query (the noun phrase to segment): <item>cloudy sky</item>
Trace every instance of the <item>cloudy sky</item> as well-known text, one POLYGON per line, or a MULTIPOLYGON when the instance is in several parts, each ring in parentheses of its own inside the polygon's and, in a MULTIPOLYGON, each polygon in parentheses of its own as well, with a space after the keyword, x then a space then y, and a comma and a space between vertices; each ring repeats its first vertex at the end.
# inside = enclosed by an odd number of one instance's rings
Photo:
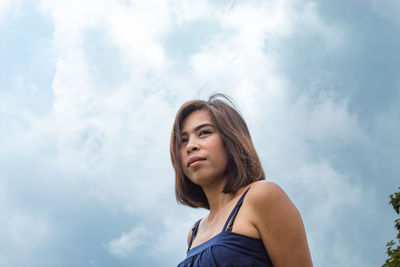
POLYGON ((400 65, 400 3, 394 0, 358 1, 214 1, 42 0, 0 0, 0 267, 137 266, 174 266, 185 257, 187 232, 191 225, 207 211, 179 206, 174 199, 174 175, 169 156, 169 136, 175 112, 184 101, 194 98, 205 98, 214 92, 226 93, 234 99, 247 122, 269 180, 281 185, 302 213, 315 266, 376 267, 385 262, 385 243, 395 237, 394 222, 395 214, 388 203, 388 197, 400 184, 400 65))

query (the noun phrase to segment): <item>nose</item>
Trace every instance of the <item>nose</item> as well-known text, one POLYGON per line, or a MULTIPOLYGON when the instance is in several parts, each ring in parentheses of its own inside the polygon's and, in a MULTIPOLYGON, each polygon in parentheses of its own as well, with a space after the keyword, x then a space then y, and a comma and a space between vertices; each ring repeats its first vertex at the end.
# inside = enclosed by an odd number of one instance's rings
POLYGON ((187 152, 189 153, 193 151, 195 151, 199 149, 197 143, 198 142, 195 142, 194 138, 190 138, 188 141, 186 148, 187 152))

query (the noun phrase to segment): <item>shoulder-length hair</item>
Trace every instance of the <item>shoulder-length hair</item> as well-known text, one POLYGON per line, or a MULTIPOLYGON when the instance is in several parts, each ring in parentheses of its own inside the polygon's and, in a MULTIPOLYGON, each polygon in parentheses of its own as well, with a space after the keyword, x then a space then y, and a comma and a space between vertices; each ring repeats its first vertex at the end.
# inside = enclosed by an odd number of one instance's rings
POLYGON ((192 100, 183 104, 178 111, 173 125, 170 144, 170 152, 172 164, 175 171, 175 192, 176 198, 179 203, 193 207, 200 207, 210 209, 209 204, 205 194, 201 187, 188 179, 183 172, 180 151, 182 145, 181 138, 181 131, 183 122, 187 117, 191 113, 198 110, 205 110, 209 112, 212 118, 215 127, 222 139, 226 149, 228 161, 227 170, 227 180, 222 193, 236 193, 238 189, 255 181, 265 179, 265 175, 258 156, 252 142, 250 134, 246 123, 230 99, 226 96, 222 94, 215 94, 210 96, 208 101, 198 100, 192 100))

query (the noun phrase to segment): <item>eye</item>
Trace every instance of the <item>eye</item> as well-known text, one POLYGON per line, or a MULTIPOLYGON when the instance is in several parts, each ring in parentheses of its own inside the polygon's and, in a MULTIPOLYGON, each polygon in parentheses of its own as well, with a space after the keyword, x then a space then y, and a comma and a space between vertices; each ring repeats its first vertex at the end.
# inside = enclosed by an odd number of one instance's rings
POLYGON ((181 141, 182 144, 186 143, 188 140, 186 137, 182 137, 180 141, 181 141))
POLYGON ((200 130, 199 136, 202 136, 207 135, 213 132, 209 131, 210 130, 202 130, 201 132, 200 130))

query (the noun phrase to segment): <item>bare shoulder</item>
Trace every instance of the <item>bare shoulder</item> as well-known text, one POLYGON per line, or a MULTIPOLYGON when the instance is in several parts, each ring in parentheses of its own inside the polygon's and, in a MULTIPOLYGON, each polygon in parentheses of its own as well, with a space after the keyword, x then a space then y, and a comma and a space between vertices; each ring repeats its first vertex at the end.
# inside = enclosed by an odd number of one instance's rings
POLYGON ((274 235, 286 226, 292 227, 295 224, 302 226, 300 214, 296 207, 281 187, 276 183, 268 181, 258 181, 251 184, 251 188, 248 193, 248 206, 252 213, 251 219, 254 224, 260 233, 262 235, 266 233, 274 235))
POLYGON ((258 181, 251 184, 251 189, 249 190, 247 198, 248 198, 249 204, 255 208, 267 209, 276 207, 277 206, 281 207, 292 203, 288 196, 280 186, 274 182, 268 181, 262 180, 264 181, 258 181))
POLYGON ((251 184, 251 188, 248 192, 248 196, 247 203, 248 207, 251 211, 251 218, 252 222, 257 229, 272 261, 274 266, 284 267, 288 266, 311 267, 312 263, 303 223, 300 214, 295 206, 280 186, 275 183, 267 181, 258 181, 251 184))
POLYGON ((274 191, 278 190, 283 191, 281 187, 277 184, 275 182, 263 180, 259 180, 261 181, 256 181, 252 183, 251 184, 252 191, 274 191))

